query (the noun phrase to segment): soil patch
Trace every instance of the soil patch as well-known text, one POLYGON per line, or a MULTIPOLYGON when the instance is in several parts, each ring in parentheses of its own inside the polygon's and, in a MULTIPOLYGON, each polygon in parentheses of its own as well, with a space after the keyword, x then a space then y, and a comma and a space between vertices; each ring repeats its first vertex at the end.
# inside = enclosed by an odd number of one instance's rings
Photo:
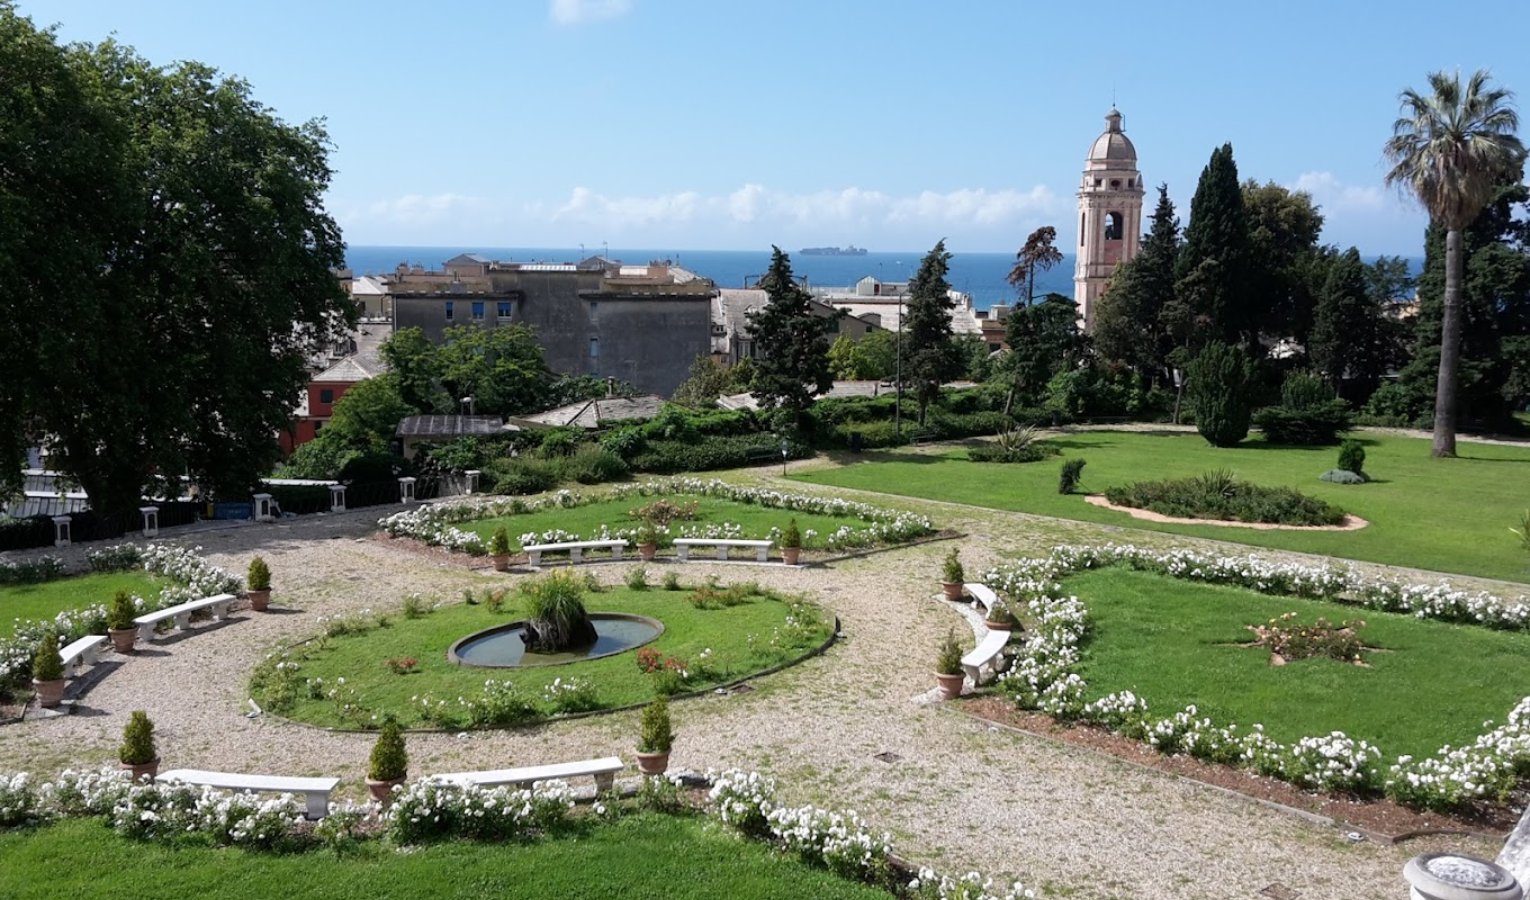
POLYGON ((1367 527, 1369 522, 1357 516, 1346 514, 1342 525, 1324 525, 1310 526, 1247 522, 1241 521, 1168 516, 1148 510, 1112 504, 1104 495, 1088 495, 1083 499, 1091 505, 1125 513, 1140 520, 1163 523, 1219 526, 1260 530, 1321 531, 1354 531, 1367 527))
POLYGON ((1415 810, 1385 799, 1363 800, 1310 792, 1288 783, 1240 769, 1209 763, 1185 755, 1165 756, 1145 744, 1089 725, 1063 725, 1047 715, 1016 709, 1011 702, 995 696, 960 702, 956 708, 971 715, 1028 733, 1092 749, 1143 766, 1311 814, 1326 817, 1389 843, 1429 834, 1469 833, 1502 841, 1519 819, 1507 806, 1477 803, 1468 814, 1452 815, 1415 810))

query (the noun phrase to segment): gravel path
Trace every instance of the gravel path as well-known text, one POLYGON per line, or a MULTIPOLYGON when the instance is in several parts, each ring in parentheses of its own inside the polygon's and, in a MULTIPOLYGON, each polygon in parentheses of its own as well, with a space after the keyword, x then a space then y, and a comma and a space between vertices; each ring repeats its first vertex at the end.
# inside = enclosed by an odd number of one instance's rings
MULTIPOLYGON (((949 544, 935 541, 806 570, 690 563, 687 572, 757 580, 776 589, 810 593, 840 616, 846 638, 822 657, 757 682, 754 693, 677 702, 674 766, 699 769, 737 765, 774 774, 791 800, 859 810, 877 826, 890 830, 904 855, 938 867, 1017 877, 1053 896, 1088 898, 1258 898, 1269 885, 1282 884, 1305 898, 1372 898, 1402 895, 1401 867, 1414 853, 1451 848, 1492 858, 1498 847, 1462 838, 1434 838, 1392 847, 1348 840, 1339 830, 1087 750, 989 726, 927 701, 934 648, 947 628, 966 626, 934 597, 939 561, 949 544), (888 764, 872 757, 889 750, 901 758, 888 764)), ((246 683, 251 668, 278 640, 312 635, 318 616, 365 607, 389 608, 411 590, 451 597, 463 588, 525 577, 468 569, 367 537, 383 509, 200 532, 178 540, 202 545, 211 560, 236 572, 258 551, 271 565, 279 613, 238 613, 229 624, 156 644, 95 683, 78 714, 0 727, 0 770, 52 771, 67 764, 97 764, 111 759, 127 713, 144 708, 156 723, 165 766, 342 776, 342 790, 358 797, 371 736, 332 733, 271 718, 246 719, 246 683)), ((412 773, 539 763, 610 754, 632 759, 636 714, 616 714, 518 731, 409 737, 412 773)), ((960 542, 969 572, 1014 555, 1040 553, 1056 543, 1115 540, 1248 551, 1209 541, 959 506, 877 497, 875 502, 921 509, 969 535, 960 542)), ((619 582, 628 565, 597 564, 586 567, 607 582, 619 582)), ((778 480, 760 469, 744 478, 778 480)), ((660 574, 678 563, 649 564, 660 574)))

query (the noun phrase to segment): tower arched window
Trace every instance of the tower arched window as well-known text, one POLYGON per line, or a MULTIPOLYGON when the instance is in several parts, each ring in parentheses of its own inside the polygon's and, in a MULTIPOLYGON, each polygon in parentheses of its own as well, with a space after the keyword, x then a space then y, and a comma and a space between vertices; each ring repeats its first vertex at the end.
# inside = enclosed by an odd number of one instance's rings
POLYGON ((1119 240, 1122 236, 1122 215, 1118 212, 1112 211, 1106 213, 1104 232, 1104 240, 1119 240))

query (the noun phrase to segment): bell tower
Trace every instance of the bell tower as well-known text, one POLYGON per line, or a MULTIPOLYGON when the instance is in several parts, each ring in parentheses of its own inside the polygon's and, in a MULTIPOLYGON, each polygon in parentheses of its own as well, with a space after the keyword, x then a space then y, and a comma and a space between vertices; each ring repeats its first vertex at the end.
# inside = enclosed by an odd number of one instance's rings
POLYGON ((1090 331, 1095 305, 1115 269, 1136 256, 1140 248, 1144 191, 1134 146, 1122 129, 1122 116, 1113 106, 1105 118, 1108 127, 1094 142, 1088 155, 1079 191, 1079 236, 1076 248, 1075 296, 1082 328, 1090 331))

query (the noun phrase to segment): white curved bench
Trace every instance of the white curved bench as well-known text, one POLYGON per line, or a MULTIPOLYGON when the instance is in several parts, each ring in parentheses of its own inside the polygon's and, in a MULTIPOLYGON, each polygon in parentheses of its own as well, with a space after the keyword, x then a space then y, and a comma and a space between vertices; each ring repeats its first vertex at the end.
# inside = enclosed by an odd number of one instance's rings
POLYGON ((730 547, 751 548, 756 552, 756 561, 766 563, 772 542, 768 539, 731 539, 709 538, 677 538, 672 541, 677 552, 678 559, 683 562, 688 561, 690 548, 701 546, 713 546, 717 547, 716 556, 717 560, 727 560, 730 547))
POLYGON ((82 664, 93 666, 97 663, 100 650, 107 643, 107 635, 89 635, 72 642, 60 650, 60 655, 66 676, 76 677, 82 664))
POLYGON ((999 666, 1003 659, 1003 652, 1011 634, 1006 631, 990 630, 977 647, 961 658, 961 665, 975 687, 983 683, 985 668, 995 677, 999 674, 999 666))
POLYGON ((210 609, 215 620, 223 621, 227 616, 229 606, 236 598, 231 594, 219 594, 155 611, 135 618, 134 622, 138 627, 140 640, 148 641, 153 639, 158 623, 166 619, 174 619, 177 630, 185 631, 189 628, 191 612, 203 609, 210 609))
POLYGON ((158 781, 175 781, 237 791, 302 794, 305 798, 306 816, 310 819, 319 819, 328 814, 329 798, 340 779, 332 777, 302 777, 274 776, 220 772, 192 769, 175 769, 158 774, 158 781))
POLYGON ((614 775, 625 767, 620 759, 615 756, 581 761, 495 770, 451 773, 429 776, 435 780, 461 784, 471 784, 481 786, 492 786, 510 784, 527 787, 538 781, 553 779, 562 779, 593 775, 598 793, 608 791, 614 786, 614 775))
POLYGON ((981 604, 986 613, 991 613, 995 604, 999 601, 994 591, 982 583, 965 583, 963 587, 965 592, 971 596, 975 601, 981 604))
POLYGON ((582 561, 583 550, 610 549, 612 560, 621 560, 623 556, 623 549, 630 544, 626 539, 609 539, 598 540, 527 545, 521 548, 527 553, 529 566, 539 566, 541 554, 545 552, 569 551, 571 563, 578 563, 582 561))

